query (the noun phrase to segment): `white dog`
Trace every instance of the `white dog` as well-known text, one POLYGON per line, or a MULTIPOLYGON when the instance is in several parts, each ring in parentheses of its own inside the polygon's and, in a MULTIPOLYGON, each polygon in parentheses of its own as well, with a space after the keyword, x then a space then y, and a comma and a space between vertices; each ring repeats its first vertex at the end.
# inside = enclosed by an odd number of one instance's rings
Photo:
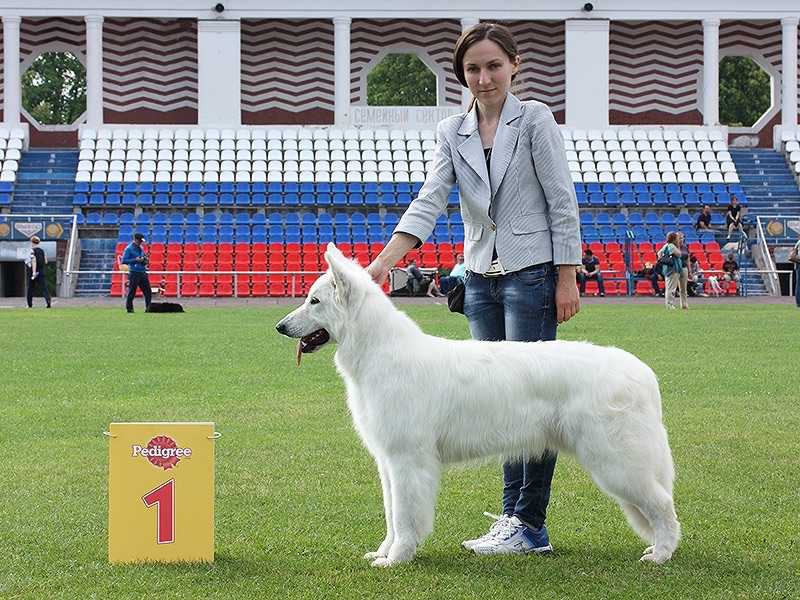
POLYGON ((382 485, 387 534, 377 551, 364 555, 375 566, 388 566, 413 559, 418 546, 432 530, 436 497, 442 464, 494 455, 512 459, 539 456, 548 448, 573 453, 600 488, 618 502, 634 531, 651 545, 640 559, 662 564, 670 558, 678 545, 680 530, 672 500, 673 464, 661 413, 660 392, 652 369, 626 351, 579 342, 493 342, 448 340, 424 334, 406 314, 398 310, 360 266, 345 257, 330 243, 325 256, 330 268, 312 287, 304 304, 277 323, 278 332, 299 340, 297 359, 334 339, 338 344, 335 363, 346 384, 348 406, 361 439, 377 463, 382 485))

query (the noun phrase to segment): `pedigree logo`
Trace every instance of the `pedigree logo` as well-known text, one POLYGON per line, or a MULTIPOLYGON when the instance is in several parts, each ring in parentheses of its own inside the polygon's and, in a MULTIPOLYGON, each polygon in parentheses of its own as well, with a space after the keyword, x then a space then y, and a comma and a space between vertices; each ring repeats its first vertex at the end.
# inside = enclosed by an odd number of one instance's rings
POLYGON ((143 456, 153 465, 166 470, 174 468, 181 459, 191 457, 192 453, 192 448, 180 448, 173 439, 163 435, 152 438, 145 447, 136 444, 132 445, 132 457, 143 456))

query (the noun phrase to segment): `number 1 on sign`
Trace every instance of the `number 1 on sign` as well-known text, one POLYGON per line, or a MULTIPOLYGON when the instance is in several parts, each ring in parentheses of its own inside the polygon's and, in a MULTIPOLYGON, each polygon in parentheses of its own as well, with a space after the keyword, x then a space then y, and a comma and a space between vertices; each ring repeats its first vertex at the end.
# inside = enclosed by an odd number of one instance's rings
POLYGON ((157 504, 157 544, 166 544, 174 542, 174 480, 172 479, 150 491, 142 497, 145 506, 149 508, 157 504))

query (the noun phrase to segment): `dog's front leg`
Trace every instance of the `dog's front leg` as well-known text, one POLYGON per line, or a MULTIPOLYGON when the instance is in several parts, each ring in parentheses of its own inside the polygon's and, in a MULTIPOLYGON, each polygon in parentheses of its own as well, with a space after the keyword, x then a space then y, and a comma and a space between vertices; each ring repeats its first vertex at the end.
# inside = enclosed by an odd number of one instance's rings
POLYGON ((389 474, 387 466, 383 460, 376 457, 376 462, 378 469, 382 488, 386 529, 386 536, 376 552, 369 552, 364 555, 364 559, 371 560, 379 558, 385 558, 388 554, 394 539, 394 530, 392 516, 392 498, 389 474))
POLYGON ((392 505, 393 537, 392 543, 386 556, 377 558, 372 562, 372 566, 386 567, 412 560, 415 556, 417 547, 432 530, 433 526, 435 503, 439 480, 439 464, 435 458, 423 456, 411 456, 393 457, 386 459, 390 482, 392 505))

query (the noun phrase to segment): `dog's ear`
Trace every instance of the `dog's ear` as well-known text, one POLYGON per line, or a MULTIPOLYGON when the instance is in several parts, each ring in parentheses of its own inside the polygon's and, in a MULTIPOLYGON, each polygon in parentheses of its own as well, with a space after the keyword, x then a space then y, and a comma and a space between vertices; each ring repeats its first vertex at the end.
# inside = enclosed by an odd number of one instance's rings
POLYGON ((351 284, 347 274, 348 269, 351 267, 348 260, 333 243, 328 243, 327 249, 324 257, 329 266, 329 270, 332 276, 332 280, 335 290, 335 298, 340 302, 344 304, 349 300, 351 289, 351 284))

